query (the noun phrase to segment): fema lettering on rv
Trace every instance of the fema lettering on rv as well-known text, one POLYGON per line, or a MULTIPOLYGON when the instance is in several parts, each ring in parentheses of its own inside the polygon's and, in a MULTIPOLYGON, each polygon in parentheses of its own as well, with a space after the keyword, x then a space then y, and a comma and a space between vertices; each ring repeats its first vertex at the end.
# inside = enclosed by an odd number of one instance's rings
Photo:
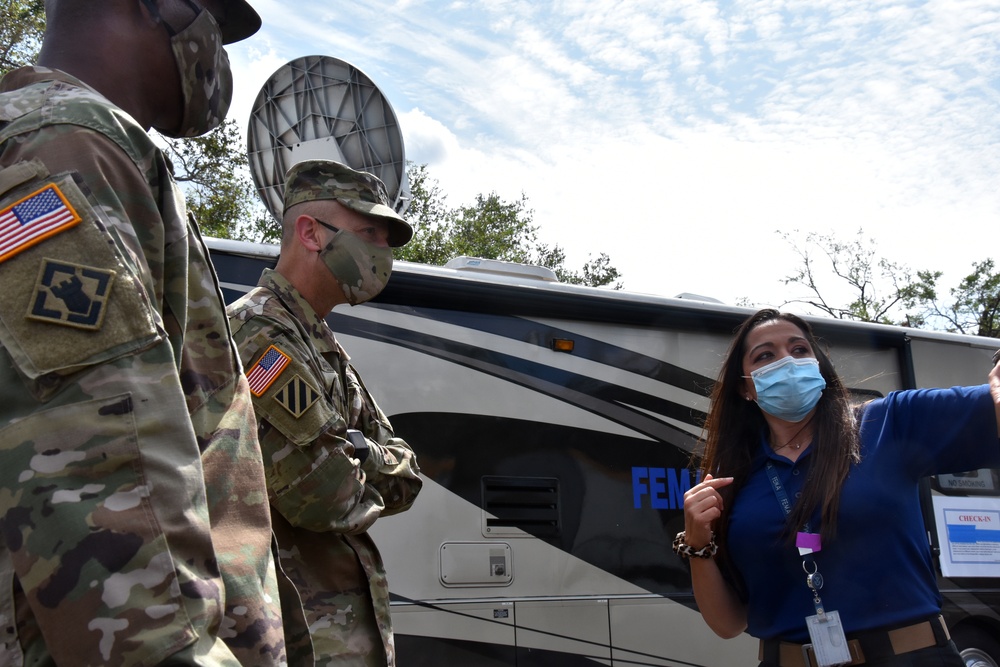
MULTIPOLYGON (((677 510, 682 509, 684 493, 692 486, 692 473, 691 469, 681 468, 632 467, 632 481, 634 508, 639 509, 646 507, 654 509, 666 509, 677 510)), ((696 485, 700 472, 694 481, 696 485)))

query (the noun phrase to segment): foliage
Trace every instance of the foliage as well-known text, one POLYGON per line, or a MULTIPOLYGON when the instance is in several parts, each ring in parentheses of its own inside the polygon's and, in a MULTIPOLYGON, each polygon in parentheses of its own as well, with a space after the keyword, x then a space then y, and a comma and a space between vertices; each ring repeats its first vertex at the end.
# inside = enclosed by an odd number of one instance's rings
POLYGON ((537 247, 537 227, 533 223, 533 212, 528 206, 526 195, 522 193, 519 200, 512 202, 503 201, 494 191, 488 195, 478 194, 474 205, 460 206, 450 228, 452 250, 458 255, 465 255, 525 264, 532 263, 533 250, 537 247))
POLYGON ((394 256, 399 259, 433 265, 443 265, 451 258, 449 240, 446 233, 455 214, 445 203, 446 196, 442 193, 438 183, 429 176, 425 164, 417 165, 411 162, 407 169, 411 198, 406 214, 407 221, 414 227, 414 236, 406 246, 394 250, 394 256))
MULTIPOLYGON (((793 299, 788 303, 805 303, 835 318, 911 326, 919 326, 924 320, 917 321, 905 311, 929 296, 924 281, 914 278, 909 268, 878 256, 874 240, 865 238, 860 228, 853 240, 843 241, 832 235, 825 235, 812 232, 806 235, 804 243, 797 241, 791 234, 778 232, 794 249, 803 261, 796 272, 784 278, 783 283, 803 286, 809 295, 793 299), (845 284, 849 292, 849 301, 844 305, 837 305, 828 295, 837 291, 836 287, 844 288, 845 284), (835 279, 836 286, 831 288, 829 281, 830 273, 835 279)), ((938 278, 940 274, 927 273, 928 277, 938 278)))
POLYGON ((1000 276, 991 258, 973 264, 973 272, 962 279, 958 286, 949 290, 951 298, 950 303, 941 303, 936 294, 936 282, 941 273, 920 272, 919 277, 923 295, 920 301, 925 307, 921 317, 934 324, 942 324, 944 329, 953 332, 1000 338, 1000 276))
POLYGON ((18 67, 32 63, 36 60, 44 31, 45 22, 44 9, 44 0, 0 0, 0 76, 18 67))
POLYGON ((437 182, 428 174, 427 165, 409 163, 407 172, 412 198, 406 217, 415 229, 413 241, 393 253, 398 259, 431 264, 442 265, 452 258, 462 255, 527 264, 535 264, 552 268, 562 282, 595 286, 612 285, 614 289, 621 289, 620 272, 612 265, 608 254, 602 253, 595 259, 588 259, 580 272, 565 268, 565 251, 559 245, 551 246, 538 241, 538 227, 533 221, 534 213, 524 192, 516 201, 505 201, 494 191, 476 196, 474 203, 453 208, 448 206, 437 182))
POLYGON ((1000 273, 991 258, 973 264, 973 271, 949 291, 950 301, 938 296, 938 282, 944 274, 940 271, 918 270, 915 275, 907 267, 878 256, 874 241, 864 237, 860 229, 853 240, 844 242, 831 235, 807 234, 804 243, 798 242, 789 234, 778 232, 795 249, 803 262, 797 271, 784 279, 785 284, 796 284, 806 288, 811 295, 788 302, 807 304, 833 317, 915 327, 924 327, 961 333, 1000 338, 1000 273), (848 305, 835 305, 829 295, 837 292, 847 287, 848 305))
POLYGON ((280 238, 280 227, 260 201, 248 171, 248 162, 236 121, 230 119, 225 121, 219 128, 205 135, 189 139, 166 139, 166 149, 174 164, 176 178, 184 190, 188 209, 195 216, 203 233, 213 237, 276 243, 280 238))
POLYGON ((596 259, 590 259, 591 255, 588 255, 588 261, 583 265, 581 276, 574 273, 559 277, 564 282, 597 286, 604 286, 614 283, 614 289, 621 289, 623 284, 617 280, 622 276, 616 267, 611 265, 611 258, 605 253, 600 253, 596 259))

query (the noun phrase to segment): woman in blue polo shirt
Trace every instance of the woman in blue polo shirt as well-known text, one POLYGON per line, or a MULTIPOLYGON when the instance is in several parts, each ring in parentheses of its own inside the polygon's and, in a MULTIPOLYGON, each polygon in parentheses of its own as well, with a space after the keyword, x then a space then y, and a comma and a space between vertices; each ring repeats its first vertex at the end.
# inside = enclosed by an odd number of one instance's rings
POLYGON ((717 634, 728 639, 744 632, 761 639, 760 667, 797 667, 840 664, 918 667, 964 665, 939 615, 941 602, 918 499, 919 479, 928 475, 1000 466, 1000 368, 990 372, 990 385, 896 392, 854 410, 832 364, 818 346, 808 324, 796 316, 767 309, 750 316, 736 333, 712 396, 712 408, 706 423, 702 464, 704 480, 685 494, 685 531, 678 535, 673 549, 690 560, 695 597, 704 619, 717 634))

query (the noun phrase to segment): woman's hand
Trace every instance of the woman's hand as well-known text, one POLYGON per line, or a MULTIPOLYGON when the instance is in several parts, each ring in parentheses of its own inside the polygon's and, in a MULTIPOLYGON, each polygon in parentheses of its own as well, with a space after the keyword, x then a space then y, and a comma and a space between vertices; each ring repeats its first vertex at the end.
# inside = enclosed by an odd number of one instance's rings
MULTIPOLYGON (((720 637, 732 638, 740 635, 747 628, 747 609, 722 575, 715 559, 691 558, 690 562, 694 595, 700 611, 710 628, 720 637)), ((704 480, 686 492, 684 497, 685 541, 691 547, 697 549, 707 545, 712 539, 712 523, 721 516, 724 506, 724 501, 718 490, 732 483, 733 477, 716 478, 706 473, 704 480)))
POLYGON ((720 517, 724 508, 724 501, 718 490, 732 483, 733 477, 714 478, 711 474, 706 474, 704 480, 684 493, 684 510, 686 543, 696 550, 708 544, 712 538, 712 522, 720 517))

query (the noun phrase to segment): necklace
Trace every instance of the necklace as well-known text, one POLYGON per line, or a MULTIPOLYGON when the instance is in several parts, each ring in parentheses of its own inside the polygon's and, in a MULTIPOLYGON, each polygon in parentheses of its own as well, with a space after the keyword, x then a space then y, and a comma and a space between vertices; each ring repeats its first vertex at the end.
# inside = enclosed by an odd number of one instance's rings
POLYGON ((800 450, 804 442, 801 441, 793 445, 793 443, 811 423, 811 419, 801 426, 785 444, 773 449, 775 453, 790 447, 796 451, 800 450))

